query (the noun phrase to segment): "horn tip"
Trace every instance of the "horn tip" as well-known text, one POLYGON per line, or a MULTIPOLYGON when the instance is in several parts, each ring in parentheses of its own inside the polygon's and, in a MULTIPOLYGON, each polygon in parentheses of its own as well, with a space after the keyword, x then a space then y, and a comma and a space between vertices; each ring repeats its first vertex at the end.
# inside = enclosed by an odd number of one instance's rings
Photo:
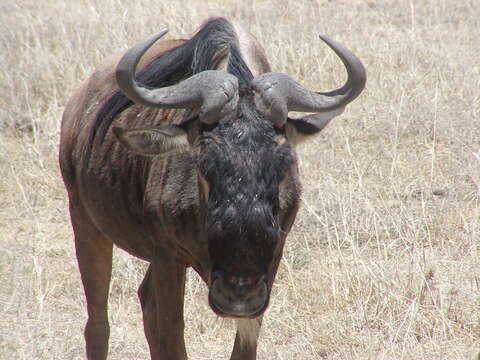
POLYGON ((330 37, 326 35, 320 34, 318 34, 318 37, 329 46, 333 45, 337 45, 337 42, 330 37))

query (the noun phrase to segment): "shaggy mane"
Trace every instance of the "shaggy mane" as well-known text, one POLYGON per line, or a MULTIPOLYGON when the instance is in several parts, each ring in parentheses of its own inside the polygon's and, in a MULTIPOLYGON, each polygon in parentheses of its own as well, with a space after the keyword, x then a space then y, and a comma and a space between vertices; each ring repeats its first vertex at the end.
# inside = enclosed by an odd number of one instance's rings
MULTIPOLYGON (((239 40, 232 24, 224 18, 214 18, 206 21, 199 29, 193 37, 184 44, 169 50, 156 58, 135 76, 138 82, 149 88, 155 88, 169 86, 202 71, 216 69, 222 60, 228 58, 227 71, 237 77, 241 86, 249 84, 253 77, 252 73, 245 62, 240 51, 239 40)), ((87 145, 88 154, 96 137, 103 141, 108 129, 116 116, 133 104, 120 90, 116 90, 103 104, 96 114, 87 145)))

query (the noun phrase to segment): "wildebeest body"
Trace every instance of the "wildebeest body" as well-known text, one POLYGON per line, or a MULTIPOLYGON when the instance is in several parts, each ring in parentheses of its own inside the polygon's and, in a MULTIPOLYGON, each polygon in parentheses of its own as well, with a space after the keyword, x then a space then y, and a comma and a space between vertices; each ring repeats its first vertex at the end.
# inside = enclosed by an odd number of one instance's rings
POLYGON ((346 65, 350 77, 343 87, 331 93, 314 93, 304 89, 285 75, 272 73, 260 45, 240 27, 221 18, 207 21, 192 39, 163 41, 146 50, 159 35, 130 50, 124 57, 113 57, 100 66, 69 101, 63 117, 60 150, 60 166, 68 193, 78 261, 87 300, 88 319, 85 332, 88 359, 106 359, 108 344, 107 302, 113 244, 149 262, 150 266, 139 290, 146 335, 153 359, 186 359, 183 335, 183 297, 186 267, 192 266, 208 285, 210 306, 218 315, 241 319, 231 359, 255 359, 257 338, 262 314, 266 309, 285 240, 297 213, 301 192, 294 145, 302 135, 310 135, 319 131, 361 92, 366 80, 362 64, 345 49, 330 40, 326 40, 346 65), (289 110, 319 112, 296 120, 287 117, 289 110), (141 57, 138 75, 133 79, 137 62, 136 57, 141 57))

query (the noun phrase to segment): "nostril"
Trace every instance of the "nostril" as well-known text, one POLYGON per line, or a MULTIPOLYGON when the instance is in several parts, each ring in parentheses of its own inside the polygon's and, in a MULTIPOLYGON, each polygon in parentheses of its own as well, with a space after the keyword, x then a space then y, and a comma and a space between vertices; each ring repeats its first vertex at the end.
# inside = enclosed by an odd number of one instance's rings
POLYGON ((255 276, 240 277, 240 276, 227 275, 224 280, 228 285, 238 287, 248 287, 260 285, 265 280, 265 276, 263 275, 258 278, 255 276))
POLYGON ((231 275, 227 275, 224 280, 228 285, 237 287, 238 286, 242 286, 243 284, 243 278, 236 276, 231 275))
POLYGON ((228 292, 229 291, 235 293, 239 291, 243 292, 247 291, 248 292, 252 291, 266 283, 266 274, 258 275, 242 276, 230 274, 217 269, 211 272, 211 280, 212 284, 216 282, 216 287, 221 288, 228 292))

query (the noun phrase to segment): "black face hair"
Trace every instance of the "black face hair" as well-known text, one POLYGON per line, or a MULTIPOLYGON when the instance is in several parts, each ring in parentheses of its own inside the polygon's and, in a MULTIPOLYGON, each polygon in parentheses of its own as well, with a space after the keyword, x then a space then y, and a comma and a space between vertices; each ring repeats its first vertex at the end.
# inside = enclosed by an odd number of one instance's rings
POLYGON ((205 132, 201 140, 201 149, 199 157, 199 172, 209 184, 209 193, 206 223, 210 254, 213 266, 227 272, 240 274, 265 272, 264 266, 270 262, 280 231, 278 215, 279 211, 279 185, 289 168, 293 166, 292 150, 287 142, 280 145, 275 141, 277 134, 272 123, 264 119, 256 112, 251 95, 248 94, 241 98, 236 118, 224 119, 210 132, 205 132))

